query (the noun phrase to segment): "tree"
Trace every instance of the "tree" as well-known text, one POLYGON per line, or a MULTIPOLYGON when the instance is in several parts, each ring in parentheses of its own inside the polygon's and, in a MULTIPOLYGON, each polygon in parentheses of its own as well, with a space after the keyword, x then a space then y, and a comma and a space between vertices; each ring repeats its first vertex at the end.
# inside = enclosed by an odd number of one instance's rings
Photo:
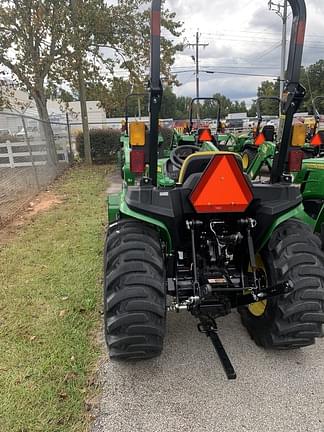
MULTIPOLYGON (((272 96, 279 97, 280 88, 280 84, 279 80, 275 81, 270 81, 268 80, 261 83, 261 85, 258 89, 257 93, 258 97, 265 96, 272 96)), ((279 106, 279 102, 268 100, 263 100, 260 105, 262 115, 278 115, 279 106)))
POLYGON ((161 110, 160 116, 165 119, 170 118, 175 118, 176 116, 177 106, 177 97, 173 92, 172 87, 168 86, 164 89, 163 96, 161 110))
POLYGON ((184 119, 188 119, 189 112, 191 100, 191 98, 189 97, 179 96, 181 97, 177 97, 176 104, 176 106, 175 119, 184 120, 184 119))
MULTIPOLYGON (((302 84, 306 89, 306 96, 301 107, 301 111, 306 111, 313 114, 312 98, 313 99, 317 96, 324 96, 324 60, 320 60, 314 64, 307 67, 302 67, 301 72, 301 78, 300 80, 302 84)), ((324 112, 323 108, 322 111, 324 112)))
MULTIPOLYGON (((35 101, 40 118, 46 122, 50 121, 47 106, 48 91, 52 94, 65 82, 71 83, 73 88, 78 88, 78 70, 82 65, 86 81, 99 81, 117 63, 130 74, 129 82, 134 83, 142 81, 143 73, 149 62, 149 13, 147 0, 137 0, 119 1, 117 6, 107 6, 105 0, 77 0, 77 14, 72 13, 69 0, 0 0, 0 63, 10 69, 18 84, 25 88, 35 101), (106 59, 100 47, 102 45, 110 46, 118 53, 119 58, 106 59), (80 31, 70 31, 77 27, 80 31)), ((173 79, 170 70, 176 50, 180 48, 164 37, 162 43, 163 73, 169 81, 173 79)), ((175 36, 179 35, 180 22, 175 21, 175 15, 165 9, 162 21, 163 27, 175 36)), ((55 146, 51 127, 44 123, 50 158, 53 162, 56 161, 55 146)))
MULTIPOLYGON (((125 115, 125 101, 127 96, 132 93, 147 93, 147 97, 141 97, 140 99, 142 115, 148 115, 148 91, 142 86, 133 87, 129 81, 121 78, 114 77, 111 81, 109 89, 104 83, 98 82, 87 82, 87 94, 88 100, 98 100, 100 103, 100 107, 104 108, 107 116, 111 118, 116 117, 121 117, 125 115)), ((130 116, 136 116, 138 113, 138 103, 137 98, 130 98, 128 111, 130 116)))

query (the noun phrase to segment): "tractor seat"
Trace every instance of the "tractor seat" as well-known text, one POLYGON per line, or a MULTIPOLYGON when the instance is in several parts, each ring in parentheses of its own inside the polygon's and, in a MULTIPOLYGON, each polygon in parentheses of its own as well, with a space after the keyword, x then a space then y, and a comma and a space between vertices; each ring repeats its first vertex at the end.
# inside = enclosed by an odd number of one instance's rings
POLYGON ((272 125, 267 125, 263 127, 262 132, 264 136, 266 141, 274 142, 275 131, 275 127, 272 125))
POLYGON ((241 156, 235 153, 227 152, 205 151, 207 152, 200 152, 194 153, 186 158, 181 169, 179 176, 178 183, 184 184, 188 178, 194 174, 200 174, 204 171, 211 160, 215 154, 233 154, 236 158, 242 170, 243 170, 242 160, 241 156))

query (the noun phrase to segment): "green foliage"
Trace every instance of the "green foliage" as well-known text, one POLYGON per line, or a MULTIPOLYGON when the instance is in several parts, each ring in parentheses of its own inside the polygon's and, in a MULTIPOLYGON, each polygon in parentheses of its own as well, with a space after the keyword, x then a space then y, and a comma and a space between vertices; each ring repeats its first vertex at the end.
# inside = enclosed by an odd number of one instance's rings
MULTIPOLYGON (((123 84, 119 81, 107 79, 107 72, 112 72, 115 65, 129 73, 127 81, 127 92, 142 88, 148 79, 147 72, 150 60, 150 0, 140 0, 119 1, 114 5, 109 5, 103 0, 46 0, 45 2, 37 0, 9 0, 0 2, 0 63, 10 69, 18 84, 27 90, 35 100, 40 117, 48 120, 47 100, 50 95, 59 95, 61 86, 67 83, 71 86, 73 98, 79 86, 79 70, 83 69, 86 83, 91 83, 92 90, 97 90, 97 95, 94 99, 102 101, 102 106, 109 107, 112 99, 118 107, 123 107, 123 101, 126 91, 119 91, 118 87, 123 84), (106 58, 102 46, 113 49, 115 53, 113 58, 106 58), (113 94, 107 96, 113 83, 113 94)), ((175 19, 175 15, 164 6, 162 16, 162 26, 163 30, 161 56, 162 72, 166 82, 174 82, 175 78, 171 73, 171 66, 174 61, 176 51, 182 49, 182 46, 174 44, 169 36, 175 37, 180 36, 182 24, 175 19)), ((64 101, 71 99, 64 91, 61 96, 64 101)))
MULTIPOLYGON (((247 112, 247 108, 245 102, 233 101, 223 95, 219 93, 215 93, 212 97, 219 99, 221 107, 221 115, 224 119, 229 113, 238 112, 247 112)), ((189 115, 190 104, 192 99, 188 97, 180 97, 176 99, 175 104, 171 99, 170 103, 173 103, 175 106, 175 119, 187 119, 189 115)), ((210 118, 215 119, 217 118, 218 108, 217 102, 210 101, 206 100, 200 102, 200 118, 210 118)), ((194 119, 196 115, 196 104, 194 110, 194 119)))
MULTIPOLYGON (((90 129, 90 142, 92 158, 93 162, 100 164, 103 164, 116 161, 116 156, 117 152, 120 148, 120 131, 112 129, 90 129)), ((76 147, 79 154, 82 159, 84 158, 84 139, 83 132, 79 132, 76 138, 76 147)))
POLYGON ((139 103, 140 105, 140 112, 142 116, 148 116, 148 105, 149 95, 147 89, 143 86, 139 85, 134 88, 129 81, 119 78, 114 77, 111 81, 111 83, 109 90, 106 85, 102 83, 87 83, 87 94, 88 100, 100 100, 100 106, 105 109, 108 118, 119 117, 125 117, 125 105, 126 97, 132 93, 146 93, 146 96, 140 97, 139 98, 135 97, 129 98, 128 103, 128 115, 131 117, 135 117, 139 116, 139 103))
MULTIPOLYGON (((280 85, 279 81, 271 81, 267 80, 262 82, 260 87, 258 88, 257 97, 266 96, 274 96, 278 97, 280 92, 280 85)), ((263 100, 260 105, 261 109, 261 113, 264 115, 278 115, 279 107, 279 102, 263 100)), ((254 106, 256 110, 255 104, 254 106)))
POLYGON ((101 285, 103 238, 102 226, 105 219, 104 192, 106 188, 107 167, 97 167, 90 169, 81 167, 71 170, 60 180, 56 182, 52 191, 63 203, 33 217, 32 222, 22 227, 16 236, 4 247, 0 247, 0 300, 1 318, 0 341, 1 358, 0 363, 0 432, 28 431, 39 432, 87 432, 88 424, 85 402, 93 396, 89 376, 101 354, 94 335, 100 330, 101 285))
POLYGON ((173 87, 167 86, 164 90, 162 103, 161 108, 161 112, 160 116, 165 119, 170 118, 174 118, 176 117, 177 109, 177 96, 173 93, 172 88, 173 87))
MULTIPOLYGON (((308 111, 309 113, 313 113, 312 99, 318 96, 324 96, 324 60, 320 60, 314 64, 307 67, 302 67, 301 74, 301 82, 306 89, 306 94, 301 111, 308 111)), ((324 115, 324 108, 322 105, 320 110, 324 115)))

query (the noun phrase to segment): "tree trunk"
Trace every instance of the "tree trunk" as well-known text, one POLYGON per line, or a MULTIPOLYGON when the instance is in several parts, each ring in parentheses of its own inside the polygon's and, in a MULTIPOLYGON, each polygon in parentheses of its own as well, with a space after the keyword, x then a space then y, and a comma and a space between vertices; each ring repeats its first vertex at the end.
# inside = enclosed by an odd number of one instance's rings
POLYGON ((58 162, 55 143, 52 127, 50 123, 49 116, 47 108, 47 101, 44 90, 43 92, 37 90, 32 95, 34 98, 36 105, 39 117, 42 121, 40 123, 46 144, 48 159, 49 164, 56 167, 58 162))

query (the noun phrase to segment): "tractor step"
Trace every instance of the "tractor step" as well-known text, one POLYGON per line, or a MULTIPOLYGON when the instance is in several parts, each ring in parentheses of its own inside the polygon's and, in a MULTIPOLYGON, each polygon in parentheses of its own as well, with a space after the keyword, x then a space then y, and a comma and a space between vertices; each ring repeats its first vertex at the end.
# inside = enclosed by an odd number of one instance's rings
POLYGON ((217 353, 227 377, 230 380, 234 380, 237 376, 233 366, 218 335, 216 325, 210 325, 212 324, 207 325, 203 323, 199 323, 197 327, 198 327, 199 332, 206 334, 206 336, 210 338, 217 353))

